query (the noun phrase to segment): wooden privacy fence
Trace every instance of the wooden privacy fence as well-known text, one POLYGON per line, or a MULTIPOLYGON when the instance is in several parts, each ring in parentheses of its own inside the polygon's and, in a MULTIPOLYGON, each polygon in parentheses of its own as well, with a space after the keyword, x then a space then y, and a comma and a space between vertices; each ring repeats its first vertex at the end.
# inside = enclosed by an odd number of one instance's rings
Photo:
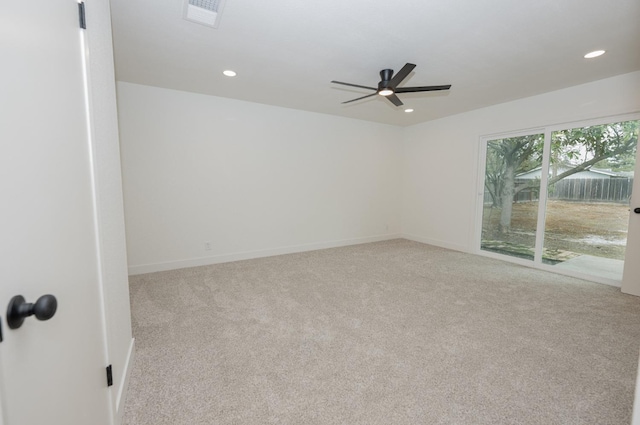
POLYGON ((631 196, 633 184, 633 178, 610 178, 608 179, 565 179, 558 182, 551 187, 548 195, 550 199, 581 201, 594 201, 607 202, 628 203, 631 196))
MULTIPOLYGON (((631 196, 633 185, 633 178, 619 177, 604 179, 563 179, 551 186, 548 195, 548 199, 587 202, 599 202, 628 203, 631 196)), ((539 196, 538 190, 526 189, 519 192, 514 198, 515 202, 537 201, 539 196)))

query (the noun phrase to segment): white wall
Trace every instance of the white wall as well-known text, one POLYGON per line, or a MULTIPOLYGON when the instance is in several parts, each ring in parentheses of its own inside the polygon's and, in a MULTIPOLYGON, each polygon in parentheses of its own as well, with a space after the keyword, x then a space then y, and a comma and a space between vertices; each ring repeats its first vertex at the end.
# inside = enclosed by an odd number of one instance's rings
POLYGON ((391 238, 400 235, 411 239, 468 252, 473 252, 478 154, 480 136, 640 111, 640 71, 525 99, 484 108, 402 129, 397 127, 222 98, 118 82, 118 95, 129 263, 132 274, 391 238), (204 251, 204 241, 211 241, 211 251, 204 251))
POLYGON ((477 196, 478 150, 481 136, 626 113, 640 111, 640 71, 595 82, 498 105, 480 109, 406 128, 404 134, 402 169, 402 232, 405 238, 473 253, 474 229, 477 196))
POLYGON ((400 170, 402 129, 392 126, 240 101, 120 82, 118 86, 118 97, 129 265, 132 274, 392 238, 400 234, 400 170), (211 251, 204 250, 205 241, 211 241, 211 251))

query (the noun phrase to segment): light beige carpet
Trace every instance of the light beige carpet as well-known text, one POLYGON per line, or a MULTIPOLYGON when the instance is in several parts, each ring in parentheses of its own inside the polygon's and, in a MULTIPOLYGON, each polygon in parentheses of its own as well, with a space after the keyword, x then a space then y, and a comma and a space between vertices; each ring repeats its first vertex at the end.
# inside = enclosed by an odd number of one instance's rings
POLYGON ((137 352, 125 414, 126 425, 271 424, 629 424, 640 343, 640 298, 621 294, 618 289, 480 257, 403 240, 376 243, 136 276, 130 277, 133 326, 137 352))

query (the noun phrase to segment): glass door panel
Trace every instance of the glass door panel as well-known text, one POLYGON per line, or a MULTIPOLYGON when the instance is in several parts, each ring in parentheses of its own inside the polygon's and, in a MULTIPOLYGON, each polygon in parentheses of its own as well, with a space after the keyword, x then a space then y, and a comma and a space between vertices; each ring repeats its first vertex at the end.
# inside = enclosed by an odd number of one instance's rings
POLYGON ((551 144, 542 262, 562 268, 618 281, 622 279, 629 215, 629 204, 633 183, 638 133, 638 120, 590 126, 551 132, 551 144))
POLYGON ((481 249, 506 255, 532 260, 534 260, 543 146, 544 146, 544 134, 528 135, 487 141, 484 183, 484 196, 482 222, 481 249))

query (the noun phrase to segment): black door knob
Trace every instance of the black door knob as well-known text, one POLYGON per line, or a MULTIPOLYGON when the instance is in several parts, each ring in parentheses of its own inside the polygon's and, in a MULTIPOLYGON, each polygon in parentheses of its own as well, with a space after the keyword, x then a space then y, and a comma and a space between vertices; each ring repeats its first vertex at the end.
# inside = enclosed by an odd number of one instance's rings
POLYGON ((39 298, 38 299, 35 304, 31 303, 26 303, 24 297, 20 295, 17 295, 12 298, 8 306, 7 313, 7 323, 10 329, 16 329, 21 327, 25 318, 34 315, 39 320, 47 320, 54 316, 57 308, 57 299, 52 295, 44 295, 39 298))
POLYGON ((634 207, 634 213, 640 214, 640 207, 636 207, 635 209, 634 207))

